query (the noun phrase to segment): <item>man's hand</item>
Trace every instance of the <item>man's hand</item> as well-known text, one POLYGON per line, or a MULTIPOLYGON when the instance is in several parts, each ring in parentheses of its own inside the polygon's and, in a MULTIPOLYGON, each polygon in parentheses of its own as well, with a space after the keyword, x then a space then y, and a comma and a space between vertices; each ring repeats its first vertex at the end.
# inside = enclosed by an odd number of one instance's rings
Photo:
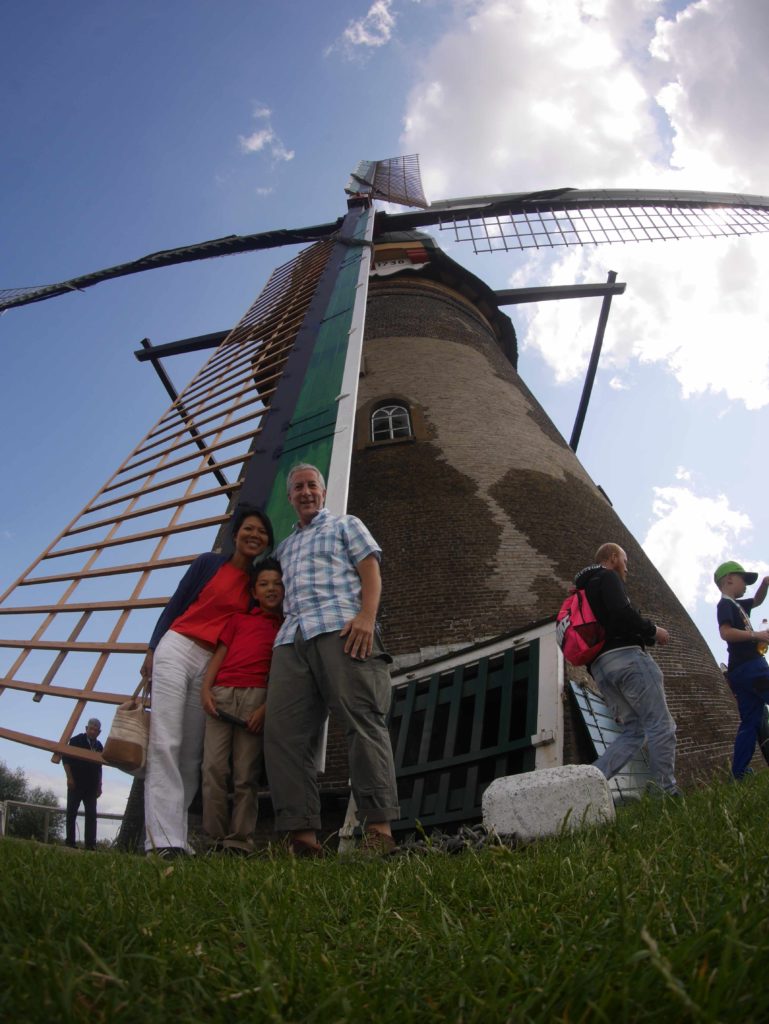
POLYGON ((375 623, 375 617, 361 611, 351 620, 346 623, 340 632, 340 636, 347 637, 344 647, 344 652, 357 660, 364 660, 370 656, 373 650, 373 642, 375 623))
POLYGON ((662 627, 658 626, 657 625, 655 639, 657 644, 662 646, 666 645, 669 641, 670 637, 668 631, 662 627))
POLYGON ((140 674, 142 678, 148 685, 151 684, 152 678, 152 672, 154 652, 152 650, 148 650, 140 668, 140 674))
POLYGON ((201 703, 204 710, 207 714, 214 718, 218 717, 217 712, 216 704, 213 697, 212 688, 204 685, 201 690, 201 703))
POLYGON ((67 789, 71 789, 75 788, 75 784, 74 779, 75 778, 67 777, 67 789))
POLYGON ((262 704, 259 708, 252 712, 247 721, 247 732, 254 734, 258 734, 262 732, 264 728, 264 723, 266 711, 266 705, 262 704))

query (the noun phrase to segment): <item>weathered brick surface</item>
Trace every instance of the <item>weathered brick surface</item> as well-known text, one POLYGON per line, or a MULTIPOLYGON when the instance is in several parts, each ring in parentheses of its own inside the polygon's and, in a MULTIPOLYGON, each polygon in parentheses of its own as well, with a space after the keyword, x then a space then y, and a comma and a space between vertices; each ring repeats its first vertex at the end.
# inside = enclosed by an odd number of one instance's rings
MULTIPOLYGON (((635 605, 671 630, 672 644, 656 653, 665 674, 669 701, 679 729, 679 774, 684 783, 707 777, 729 757, 737 720, 732 699, 705 643, 679 602, 610 506, 501 351, 492 332, 460 296, 453 300, 413 277, 371 284, 367 317, 364 375, 360 382, 359 405, 394 392, 421 406, 430 440, 363 448, 353 456, 349 509, 370 527, 384 549, 382 621, 387 645, 394 654, 411 654, 439 644, 470 643, 553 616, 576 570, 591 562, 598 544, 613 539, 627 549, 631 568, 629 592, 635 605)), ((567 740, 576 754, 576 740, 567 740)))

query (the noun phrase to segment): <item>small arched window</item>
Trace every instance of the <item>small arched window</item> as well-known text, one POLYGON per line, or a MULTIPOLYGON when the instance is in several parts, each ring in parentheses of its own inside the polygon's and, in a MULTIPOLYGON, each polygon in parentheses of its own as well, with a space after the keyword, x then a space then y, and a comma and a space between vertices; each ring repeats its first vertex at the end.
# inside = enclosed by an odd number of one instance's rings
POLYGON ((410 412, 408 408, 402 405, 391 405, 387 404, 376 409, 371 416, 371 441, 379 441, 406 438, 413 436, 410 412))

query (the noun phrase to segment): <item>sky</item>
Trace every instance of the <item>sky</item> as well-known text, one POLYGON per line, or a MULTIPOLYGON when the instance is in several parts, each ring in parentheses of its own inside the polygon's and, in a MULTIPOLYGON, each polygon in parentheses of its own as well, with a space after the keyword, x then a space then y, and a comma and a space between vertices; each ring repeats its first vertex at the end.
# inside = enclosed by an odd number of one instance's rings
MULTIPOLYGON (((769 5, 747 0, 291 0, 73 1, 38 0, 5 11, 0 97, 3 134, 0 161, 0 289, 55 282, 158 250, 225 235, 323 223, 345 212, 344 184, 358 161, 418 152, 427 199, 560 187, 672 188, 769 194, 769 5)), ((494 288, 601 281, 614 269, 628 290, 614 301, 578 457, 686 606, 719 661, 723 654, 715 623, 714 566, 729 557, 769 574, 769 511, 764 500, 769 440, 769 238, 606 246, 552 252, 479 256, 441 232, 438 244, 494 288)), ((144 336, 157 344, 231 327, 259 293, 271 269, 297 253, 291 248, 159 270, 5 313, 0 319, 0 422, 4 467, 0 511, 0 593, 8 587, 81 509, 166 407, 167 397, 151 368, 132 356, 144 336)), ((507 308, 518 331, 521 374, 566 438, 571 432, 600 307, 597 298, 507 308)), ((64 773, 43 753, 0 740, 0 759, 64 797, 64 773)), ((131 779, 108 769, 101 810, 121 812, 131 779)), ((166 370, 180 389, 203 362, 195 355, 166 361, 166 370)), ((45 734, 40 708, 30 702, 29 730, 45 734)))

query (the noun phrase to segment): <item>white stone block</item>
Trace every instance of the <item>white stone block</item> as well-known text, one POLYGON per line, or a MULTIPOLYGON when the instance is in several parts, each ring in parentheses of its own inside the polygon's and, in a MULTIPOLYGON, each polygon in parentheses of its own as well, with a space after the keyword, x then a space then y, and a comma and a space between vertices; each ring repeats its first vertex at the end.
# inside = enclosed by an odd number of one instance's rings
POLYGON ((608 783, 601 771, 592 765, 570 765, 499 778, 493 781, 484 793, 482 803, 484 825, 500 835, 509 836, 525 841, 560 833, 563 828, 572 831, 586 825, 610 822, 615 819, 615 809, 608 783))

